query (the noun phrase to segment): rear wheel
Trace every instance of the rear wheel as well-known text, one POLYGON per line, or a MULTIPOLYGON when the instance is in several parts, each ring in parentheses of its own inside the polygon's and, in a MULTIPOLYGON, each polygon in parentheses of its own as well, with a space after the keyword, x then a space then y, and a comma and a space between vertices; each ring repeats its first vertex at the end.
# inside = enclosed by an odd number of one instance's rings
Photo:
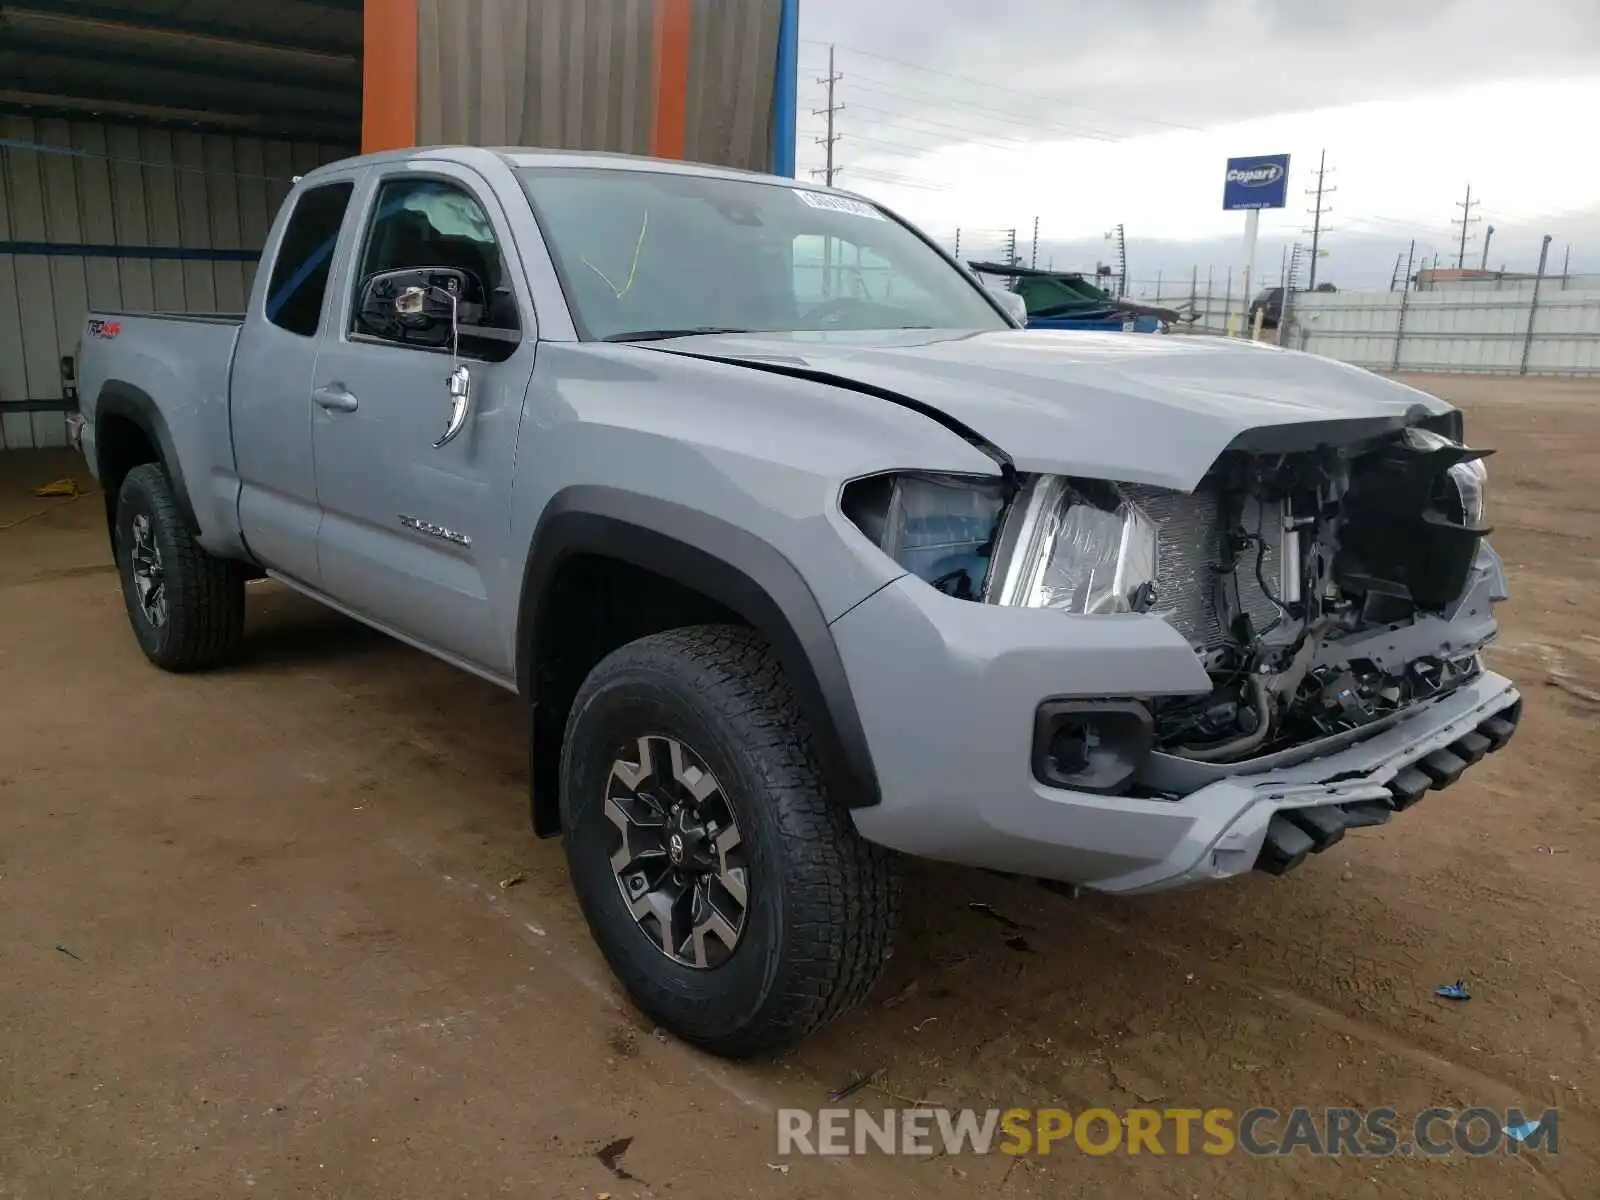
POLYGON ((775 1052, 789 1046, 866 995, 888 957, 898 917, 898 886, 889 853, 860 839, 846 810, 825 793, 806 726, 777 662, 753 631, 731 626, 697 626, 646 637, 614 651, 588 676, 571 710, 563 749, 561 802, 566 853, 581 907, 600 948, 634 1002, 661 1026, 713 1052, 734 1057, 775 1052))
POLYGON ((180 672, 222 665, 236 657, 242 642, 246 571, 242 564, 214 557, 199 547, 182 518, 164 467, 150 462, 131 469, 121 484, 116 507, 115 547, 125 604, 136 637, 148 660, 166 670, 180 672))

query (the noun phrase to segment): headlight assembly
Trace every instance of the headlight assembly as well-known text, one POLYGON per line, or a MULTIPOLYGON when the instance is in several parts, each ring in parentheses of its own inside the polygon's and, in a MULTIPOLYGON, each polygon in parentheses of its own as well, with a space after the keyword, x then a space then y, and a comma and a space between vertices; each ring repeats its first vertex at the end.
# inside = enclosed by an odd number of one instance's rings
POLYGON ((1058 477, 1044 477, 1034 481, 1018 501, 1017 528, 1005 575, 992 597, 997 603, 1029 607, 1043 607, 1080 615, 1148 612, 1155 600, 1159 531, 1155 522, 1111 484, 1077 482, 1058 477))
POLYGON ((1007 506, 1006 484, 1000 480, 946 475, 903 473, 856 480, 846 487, 841 506, 856 526, 906 570, 951 596, 1012 606, 1046 608, 1078 615, 1148 612, 1156 600, 1158 526, 1113 484, 1046 476, 1034 477, 1007 506))
POLYGON ((1487 469, 1481 458, 1455 464, 1449 469, 1448 476, 1454 485, 1464 516, 1464 523, 1473 527, 1480 527, 1484 525, 1487 513, 1487 469))
POLYGON ((1005 487, 999 479, 933 474, 902 473, 857 480, 846 487, 841 503, 846 515, 872 540, 902 567, 948 595, 970 600, 981 599, 988 579, 995 535, 1005 503, 1005 487))
POLYGON ((1444 477, 1454 494, 1453 498, 1460 507, 1462 523, 1471 528, 1482 528, 1487 514, 1487 470, 1481 456, 1483 452, 1470 450, 1458 441, 1428 429, 1413 426, 1405 431, 1405 440, 1411 447, 1424 453, 1443 452, 1454 456, 1473 455, 1463 461, 1456 461, 1444 471, 1444 477))

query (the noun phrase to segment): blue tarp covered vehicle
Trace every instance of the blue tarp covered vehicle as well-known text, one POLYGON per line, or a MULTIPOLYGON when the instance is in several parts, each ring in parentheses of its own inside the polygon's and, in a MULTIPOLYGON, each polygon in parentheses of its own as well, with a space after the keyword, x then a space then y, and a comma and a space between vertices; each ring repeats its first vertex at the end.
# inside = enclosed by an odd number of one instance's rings
POLYGON ((968 267, 981 275, 1011 279, 1010 290, 1021 296, 1027 308, 1027 328, 1141 332, 1163 332, 1167 326, 1180 320, 1180 314, 1173 310, 1116 297, 1090 283, 1081 273, 1049 271, 990 262, 971 261, 968 267))

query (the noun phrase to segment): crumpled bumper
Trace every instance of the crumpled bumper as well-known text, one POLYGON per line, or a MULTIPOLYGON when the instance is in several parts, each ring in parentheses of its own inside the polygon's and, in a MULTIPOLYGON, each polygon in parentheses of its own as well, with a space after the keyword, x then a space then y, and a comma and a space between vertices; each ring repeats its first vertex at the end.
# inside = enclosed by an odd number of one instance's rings
POLYGON ((1208 684, 1190 648, 1165 623, 1141 618, 1073 618, 1058 613, 975 604, 946 597, 916 580, 901 579, 841 616, 832 626, 867 734, 883 795, 880 804, 852 811, 858 830, 870 840, 918 856, 1071 882, 1110 892, 1153 891, 1236 875, 1257 867, 1279 874, 1341 838, 1347 828, 1379 824, 1432 790, 1450 785, 1475 762, 1510 739, 1521 711, 1520 696, 1508 679, 1487 671, 1445 696, 1424 702, 1378 732, 1312 759, 1249 774, 1250 765, 1176 799, 1100 795, 1042 785, 1029 767, 1034 714, 1045 698, 1194 694, 1208 684))

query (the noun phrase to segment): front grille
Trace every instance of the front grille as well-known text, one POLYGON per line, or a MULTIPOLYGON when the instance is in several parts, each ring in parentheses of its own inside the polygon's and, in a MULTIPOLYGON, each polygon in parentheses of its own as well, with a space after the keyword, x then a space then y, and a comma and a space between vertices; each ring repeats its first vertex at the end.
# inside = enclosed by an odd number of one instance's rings
MULTIPOLYGON (((1207 482, 1192 494, 1139 485, 1125 487, 1128 497, 1159 525, 1156 610, 1196 648, 1209 652, 1227 643, 1229 637, 1218 614, 1215 597, 1215 569, 1224 559, 1222 500, 1214 484, 1207 482)), ((1252 549, 1242 557, 1236 578, 1241 606, 1259 629, 1276 618, 1278 610, 1257 581, 1255 569, 1256 552, 1252 549)), ((1262 537, 1266 544, 1261 573, 1275 593, 1279 590, 1280 556, 1283 532, 1279 506, 1267 505, 1261 517, 1262 537)), ((1255 534, 1255 511, 1245 513, 1245 531, 1255 534)))

